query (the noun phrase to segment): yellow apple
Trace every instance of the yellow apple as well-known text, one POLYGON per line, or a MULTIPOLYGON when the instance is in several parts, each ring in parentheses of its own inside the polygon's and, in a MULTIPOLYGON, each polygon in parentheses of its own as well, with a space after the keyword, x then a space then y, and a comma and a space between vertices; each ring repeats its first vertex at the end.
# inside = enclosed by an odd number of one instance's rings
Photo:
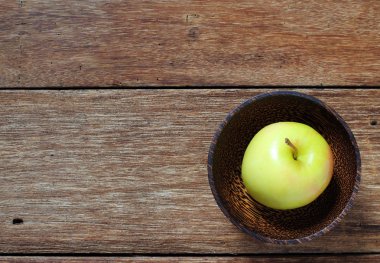
POLYGON ((330 147, 322 135, 309 126, 301 123, 293 122, 277 122, 269 125, 260 130, 254 137, 249 144, 244 155, 242 165, 242 180, 247 189, 249 194, 257 201, 262 204, 271 208, 283 210, 299 208, 308 204, 315 200, 327 187, 333 175, 334 159, 330 147))

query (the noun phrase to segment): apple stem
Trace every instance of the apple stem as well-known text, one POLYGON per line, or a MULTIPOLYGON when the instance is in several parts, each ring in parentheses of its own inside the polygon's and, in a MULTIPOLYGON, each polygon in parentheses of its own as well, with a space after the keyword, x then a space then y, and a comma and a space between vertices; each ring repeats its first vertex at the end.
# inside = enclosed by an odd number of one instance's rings
POLYGON ((285 138, 285 143, 292 148, 293 155, 293 159, 296 160, 297 160, 298 151, 297 149, 288 138, 285 138))

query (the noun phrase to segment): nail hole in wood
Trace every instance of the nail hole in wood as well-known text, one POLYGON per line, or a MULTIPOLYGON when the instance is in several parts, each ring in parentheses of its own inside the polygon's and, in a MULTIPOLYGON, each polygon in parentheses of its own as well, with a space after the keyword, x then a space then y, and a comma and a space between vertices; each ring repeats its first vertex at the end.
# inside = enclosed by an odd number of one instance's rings
POLYGON ((369 123, 373 126, 377 125, 377 121, 375 120, 373 120, 369 123))
POLYGON ((19 218, 14 218, 12 222, 14 225, 18 225, 23 224, 24 220, 23 222, 23 219, 19 218))

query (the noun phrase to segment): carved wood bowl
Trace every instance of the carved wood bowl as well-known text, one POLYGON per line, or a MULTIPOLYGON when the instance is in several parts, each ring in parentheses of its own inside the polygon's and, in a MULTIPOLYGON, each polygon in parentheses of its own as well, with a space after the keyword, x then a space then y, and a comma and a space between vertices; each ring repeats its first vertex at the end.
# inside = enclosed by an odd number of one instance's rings
POLYGON ((261 94, 246 101, 229 113, 216 132, 210 147, 208 159, 208 175, 210 187, 218 205, 228 219, 241 230, 251 236, 266 242, 282 244, 297 243, 308 241, 329 231, 340 221, 351 207, 358 190, 360 181, 361 161, 358 147, 352 132, 344 121, 333 109, 314 97, 296 92, 280 91, 261 94), (335 164, 333 177, 328 187, 317 199, 308 205, 300 208, 289 210, 275 210, 262 205, 249 196, 241 178, 241 165, 244 153, 250 141, 258 131, 267 125, 281 121, 291 121, 304 123, 312 127, 326 139, 333 151, 335 164))

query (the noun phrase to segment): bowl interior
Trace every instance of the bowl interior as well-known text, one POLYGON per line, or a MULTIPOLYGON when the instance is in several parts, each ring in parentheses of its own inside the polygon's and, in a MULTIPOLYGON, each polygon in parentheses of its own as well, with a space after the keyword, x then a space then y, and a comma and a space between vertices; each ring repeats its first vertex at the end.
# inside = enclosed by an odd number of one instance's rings
POLYGON ((338 115, 318 100, 310 96, 294 93, 279 92, 261 95, 246 102, 229 114, 226 121, 222 125, 214 140, 210 153, 211 160, 209 177, 211 188, 218 204, 227 217, 240 229, 249 234, 265 241, 279 243, 295 241, 301 242, 302 238, 310 239, 327 231, 339 221, 345 210, 350 204, 350 197, 356 192, 360 177, 359 171, 360 159, 356 143, 349 129, 338 115), (322 135, 328 142, 333 152, 335 161, 333 178, 326 190, 312 203, 301 208, 283 211, 269 208, 260 204, 250 197, 242 183, 241 174, 241 164, 245 150, 254 135, 264 126, 281 121, 291 121, 303 123, 312 127, 322 135))

